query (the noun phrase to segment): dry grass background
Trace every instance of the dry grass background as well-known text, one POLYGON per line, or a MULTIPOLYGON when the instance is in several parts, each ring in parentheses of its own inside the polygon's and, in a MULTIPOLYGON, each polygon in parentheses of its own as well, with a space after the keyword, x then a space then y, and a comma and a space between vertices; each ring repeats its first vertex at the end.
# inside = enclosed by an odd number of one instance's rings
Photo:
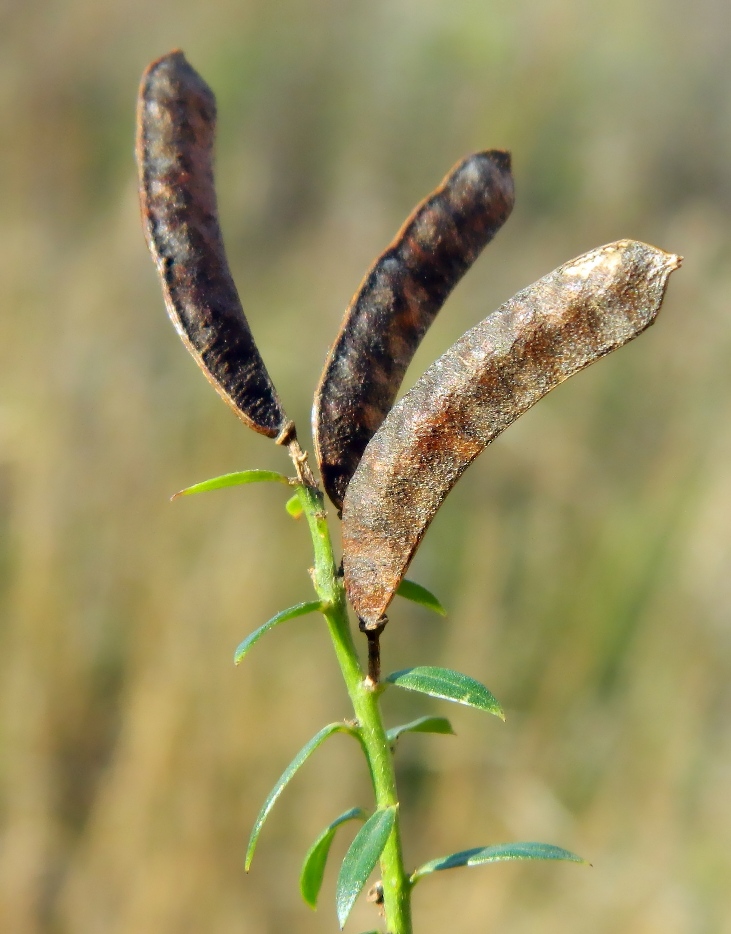
MULTIPOLYGON (((411 208, 461 155, 480 147, 512 148, 517 190, 515 214, 435 323, 409 375, 410 381, 457 336, 521 287, 582 251, 623 236, 646 240, 686 256, 657 326, 634 344, 561 388, 517 424, 469 471, 428 534, 412 574, 440 594, 451 612, 445 623, 401 603, 384 642, 388 668, 430 662, 463 669, 487 683, 508 709, 507 725, 469 710, 451 710, 458 737, 407 737, 399 753, 410 864, 467 846, 513 839, 546 839, 587 855, 595 868, 503 866, 445 874, 422 883, 415 898, 417 931, 705 934, 731 931, 731 527, 731 225, 731 18, 726 0, 618 0, 610 5, 569 0, 339 0, 97 3, 0 2, 0 603, 0 929, 9 934, 216 934, 335 931, 331 872, 316 916, 297 899, 298 861, 321 826, 346 807, 370 801, 363 767, 346 739, 324 747, 288 791, 269 821, 250 877, 241 869, 245 840, 262 798, 291 755, 325 722, 348 714, 323 629, 310 617, 268 637, 239 671, 230 662, 237 641, 277 610, 310 595, 306 531, 284 514, 279 490, 245 488, 169 505, 167 495, 192 481, 242 467, 286 468, 280 450, 239 426, 189 360, 168 322, 139 228, 132 151, 134 101, 139 74, 150 59, 180 46, 217 92, 220 108, 218 183, 229 253, 253 329, 286 405, 306 434, 311 394, 342 312, 365 269, 411 208)), ((390 722, 425 707, 394 695, 386 704, 390 722)), ((365 903, 348 923, 352 932, 376 926, 365 903)))

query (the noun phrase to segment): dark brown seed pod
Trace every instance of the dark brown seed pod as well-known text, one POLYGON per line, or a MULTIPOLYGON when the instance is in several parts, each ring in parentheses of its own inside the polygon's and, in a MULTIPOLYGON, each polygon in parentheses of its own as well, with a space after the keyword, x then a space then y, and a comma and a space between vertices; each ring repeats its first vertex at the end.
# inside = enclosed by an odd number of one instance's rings
POLYGON ((458 163, 435 191, 417 206, 389 247, 370 268, 346 312, 341 329, 327 359, 315 397, 313 424, 315 448, 326 492, 340 510, 345 491, 367 445, 392 406, 405 373, 422 338, 453 288, 507 219, 513 207, 514 195, 509 153, 500 151, 479 152, 458 163))
POLYGON ((564 265, 519 293, 466 334, 435 362, 393 410, 370 442, 348 487, 343 508, 344 572, 347 594, 365 629, 376 629, 425 532, 447 494, 470 463, 503 430, 554 387, 589 364, 633 339, 654 321, 661 304, 669 274, 680 265, 680 258, 639 242, 623 240, 594 250, 564 265))
POLYGON ((146 239, 161 278, 167 311, 184 343, 216 390, 247 425, 266 436, 277 437, 288 427, 287 419, 254 341, 229 270, 218 220, 212 161, 216 108, 214 93, 179 51, 174 51, 149 65, 143 76, 138 98, 136 155, 139 169, 141 210, 146 239))

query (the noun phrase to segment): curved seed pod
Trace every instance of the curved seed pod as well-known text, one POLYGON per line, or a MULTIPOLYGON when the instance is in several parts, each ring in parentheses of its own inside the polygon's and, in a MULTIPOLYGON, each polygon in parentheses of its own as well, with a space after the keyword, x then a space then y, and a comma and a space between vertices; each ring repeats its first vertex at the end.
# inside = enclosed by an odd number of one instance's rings
POLYGON ((346 312, 341 329, 327 359, 315 397, 313 424, 315 448, 326 492, 339 510, 348 484, 367 445, 392 406, 408 366, 422 338, 453 288, 507 219, 513 207, 514 195, 509 152, 487 151, 474 154, 457 164, 434 192, 418 205, 389 247, 373 264, 346 312))
POLYGON ((146 239, 161 278, 167 311, 184 343, 216 390, 248 426, 263 434, 276 438, 288 422, 253 338, 228 267, 218 222, 212 163, 216 110, 215 95, 179 51, 174 51, 149 65, 143 76, 138 98, 136 154, 139 168, 141 210, 146 239))
POLYGON ((347 595, 366 629, 376 629, 425 532, 443 500, 472 460, 503 430, 555 386, 594 361, 633 339, 653 322, 661 304, 669 274, 680 265, 680 258, 639 242, 623 240, 594 250, 564 265, 519 293, 467 333, 427 370, 411 391, 395 406, 369 444, 347 490, 343 509, 344 571, 347 595))

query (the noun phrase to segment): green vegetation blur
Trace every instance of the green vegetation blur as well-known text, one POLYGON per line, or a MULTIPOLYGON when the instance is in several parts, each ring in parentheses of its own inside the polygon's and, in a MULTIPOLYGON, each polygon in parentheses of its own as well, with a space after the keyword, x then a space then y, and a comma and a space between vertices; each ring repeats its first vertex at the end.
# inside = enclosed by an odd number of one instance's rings
MULTIPOLYGON (((480 148, 512 149, 517 196, 515 213, 447 303, 408 373, 409 383, 462 333, 522 287, 583 251, 626 236, 684 255, 656 326, 628 347, 565 384, 506 432, 465 475, 430 530, 409 576, 434 590, 450 611, 446 621, 398 600, 383 642, 385 670, 432 663, 460 669, 486 683, 506 707, 507 723, 467 709, 390 692, 384 701, 388 725, 431 711, 450 715, 458 736, 405 736, 398 750, 408 865, 468 847, 518 840, 542 840, 580 852, 594 867, 503 865, 443 873, 425 880, 414 893, 418 933, 711 934, 731 931, 731 203, 731 21, 723 0, 510 0, 230 0, 172 3, 7 0, 0 9, 0 930, 9 934, 267 934, 336 931, 332 884, 350 832, 337 839, 317 915, 302 904, 297 889, 300 860, 320 829, 345 808, 372 803, 363 762, 347 738, 335 737, 299 773, 269 818, 249 877, 242 870, 250 826, 269 788, 295 753, 324 723, 350 715, 324 626, 312 615, 269 634, 236 670, 232 650, 250 631, 287 605, 311 598, 307 529, 286 514, 281 488, 244 487, 169 503, 170 493, 207 477, 242 468, 290 469, 281 449, 244 428, 207 384, 171 328, 139 224, 133 149, 135 95, 147 62, 178 46, 213 87, 219 102, 217 181, 230 262, 263 357, 307 448, 311 396, 343 311, 366 269, 414 206, 463 155, 480 148)), ((378 927, 377 910, 362 899, 347 927, 354 932, 378 927)))

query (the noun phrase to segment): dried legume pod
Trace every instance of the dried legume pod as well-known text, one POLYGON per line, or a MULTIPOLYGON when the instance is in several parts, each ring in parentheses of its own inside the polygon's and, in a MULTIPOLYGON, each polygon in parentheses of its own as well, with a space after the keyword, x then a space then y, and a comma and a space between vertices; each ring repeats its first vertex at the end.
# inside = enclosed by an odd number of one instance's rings
POLYGON ((313 424, 315 448, 325 488, 336 508, 341 509, 345 490, 367 445, 392 406, 408 366, 422 338, 453 288, 507 219, 513 207, 514 195, 509 153, 498 151, 479 152, 458 163, 435 191, 417 206, 387 250, 374 262, 346 312, 341 329, 327 359, 315 397, 313 424))
POLYGON ((172 52, 149 65, 143 76, 138 99, 136 152, 139 170, 141 211, 147 242, 161 278, 167 311, 184 343, 216 390, 247 425, 266 436, 277 437, 288 427, 287 419, 254 341, 229 270, 219 226, 212 165, 216 110, 214 93, 178 50, 172 52))
POLYGON ((346 491, 343 513, 344 576, 348 597, 366 629, 376 629, 435 513, 464 470, 497 435, 555 386, 596 360, 633 339, 653 322, 660 308, 669 274, 680 265, 680 258, 636 241, 623 240, 594 250, 566 264, 520 292, 466 334, 426 371, 410 392, 394 407, 370 442, 346 491))

